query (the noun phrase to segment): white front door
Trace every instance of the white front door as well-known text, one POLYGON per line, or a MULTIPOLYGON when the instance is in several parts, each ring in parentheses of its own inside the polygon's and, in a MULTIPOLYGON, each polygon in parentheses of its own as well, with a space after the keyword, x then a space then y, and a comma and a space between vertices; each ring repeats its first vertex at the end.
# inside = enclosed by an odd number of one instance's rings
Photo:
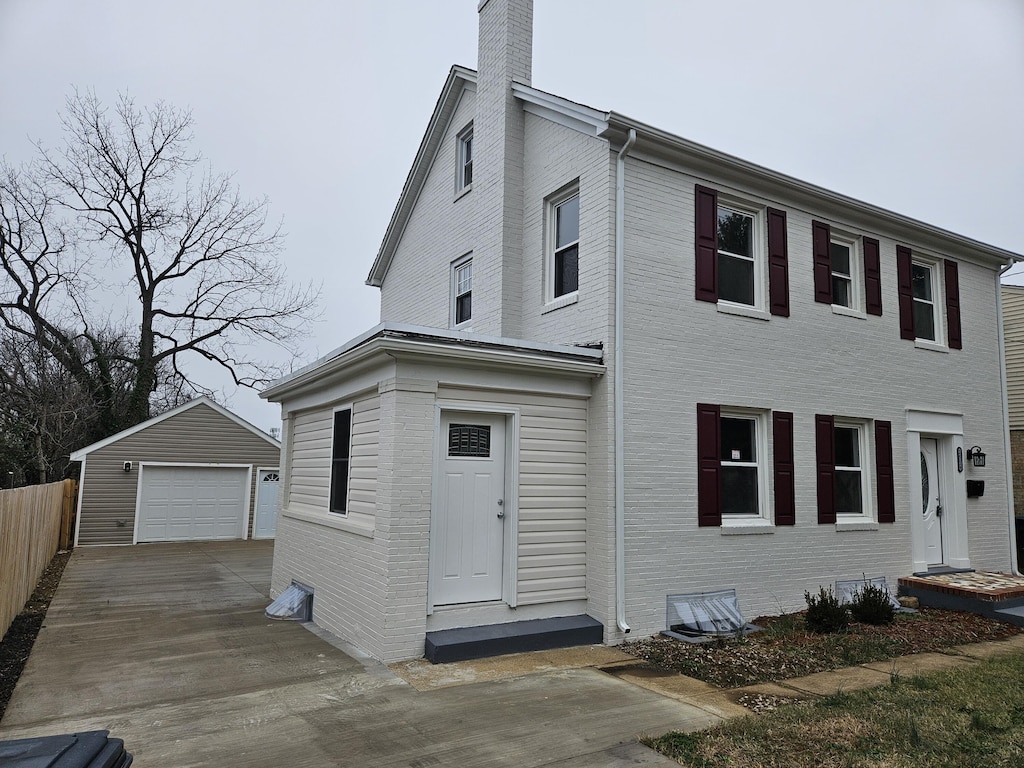
POLYGON ((253 538, 274 538, 276 532, 279 480, 279 470, 260 470, 257 479, 255 519, 253 529, 253 538))
POLYGON ((504 542, 505 446, 505 418, 499 415, 443 412, 441 420, 439 475, 436 479, 438 486, 434 495, 436 503, 432 518, 431 543, 431 599, 436 606, 501 600, 504 542))
POLYGON ((921 486, 922 510, 925 538, 926 559, 929 566, 944 564, 942 536, 942 499, 938 455, 937 439, 922 437, 920 441, 921 449, 921 486))

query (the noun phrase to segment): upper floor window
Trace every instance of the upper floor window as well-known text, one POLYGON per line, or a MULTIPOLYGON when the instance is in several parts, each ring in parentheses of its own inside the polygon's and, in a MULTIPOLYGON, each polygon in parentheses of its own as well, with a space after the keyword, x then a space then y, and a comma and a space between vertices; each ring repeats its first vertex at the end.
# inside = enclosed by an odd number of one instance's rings
POLYGON ((782 210, 755 205, 736 199, 722 199, 717 191, 698 185, 695 190, 695 225, 696 247, 695 282, 697 300, 718 303, 720 311, 766 318, 766 311, 779 316, 789 316, 788 245, 786 212, 782 210))
POLYGON ((470 189, 473 179, 473 126, 471 124, 458 135, 457 144, 458 148, 457 159, 456 193, 470 189))
POLYGON ((549 200, 547 204, 548 238, 548 252, 546 256, 547 288, 546 300, 550 302, 560 298, 574 295, 578 290, 579 276, 580 202, 578 186, 569 190, 549 200))
POLYGON ((934 265, 918 262, 912 262, 911 271, 913 306, 914 328, 916 338, 932 341, 936 341, 936 315, 934 275, 934 265))
POLYGON ((347 507, 349 484, 352 420, 352 408, 344 408, 335 411, 333 419, 332 451, 331 464, 329 510, 334 513, 347 514, 347 507))
POLYGON ((473 264, 471 256, 466 255, 452 264, 451 289, 451 326, 456 328, 468 324, 472 318, 472 296, 473 264))
POLYGON ((879 242, 873 238, 856 236, 837 232, 828 224, 820 221, 812 221, 812 228, 815 300, 822 303, 831 304, 837 312, 844 313, 847 309, 857 314, 864 313, 875 315, 882 315, 879 242))
POLYGON ((757 283, 757 267, 754 248, 754 216, 719 204, 717 212, 718 242, 718 299, 756 307, 757 283))
POLYGON ((925 347, 945 346, 951 349, 962 349, 962 338, 958 263, 952 260, 941 260, 915 254, 907 246, 896 246, 901 338, 918 341, 925 347))

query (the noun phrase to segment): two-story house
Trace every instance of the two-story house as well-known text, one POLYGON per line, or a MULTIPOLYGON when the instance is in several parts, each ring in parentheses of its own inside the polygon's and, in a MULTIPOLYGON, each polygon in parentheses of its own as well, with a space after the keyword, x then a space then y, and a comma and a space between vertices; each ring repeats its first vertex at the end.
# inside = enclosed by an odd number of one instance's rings
POLYGON ((381 324, 262 393, 283 408, 283 477, 273 579, 274 594, 296 581, 313 588, 313 621, 387 662, 423 655, 427 633, 573 616, 610 644, 664 630, 666 594, 735 587, 747 616, 801 608, 804 591, 863 574, 895 578, 939 566, 1013 570, 999 311, 999 271, 1019 256, 726 155, 623 115, 585 106, 531 86, 532 3, 527 0, 482 0, 479 10, 479 71, 452 68, 367 281, 381 291, 381 324), (985 480, 984 495, 967 498, 966 480, 985 480), (974 445, 988 455, 984 468, 972 465, 974 445))

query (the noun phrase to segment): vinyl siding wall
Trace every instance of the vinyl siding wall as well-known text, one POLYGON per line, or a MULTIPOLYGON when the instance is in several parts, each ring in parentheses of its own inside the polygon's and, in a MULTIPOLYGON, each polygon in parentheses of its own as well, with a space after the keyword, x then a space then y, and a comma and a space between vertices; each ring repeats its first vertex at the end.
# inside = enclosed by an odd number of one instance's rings
POLYGON ((437 397, 443 401, 467 401, 519 408, 520 417, 518 494, 519 498, 519 523, 517 537, 517 603, 521 606, 586 599, 587 489, 587 403, 586 399, 510 392, 488 392, 441 388, 437 397))
POLYGON ((132 544, 139 476, 138 462, 158 462, 188 464, 251 464, 249 526, 247 535, 251 536, 252 515, 255 499, 256 467, 273 468, 280 464, 280 452, 278 448, 205 405, 200 404, 91 453, 86 458, 85 475, 81 490, 78 543, 82 545, 95 544, 132 544), (122 469, 125 461, 133 461, 133 470, 127 473, 122 469))
MULTIPOLYGON (((733 189, 719 180, 697 177, 633 157, 628 162, 626 208, 627 275, 625 321, 627 617, 637 635, 663 630, 665 594, 735 587, 748 616, 801 608, 804 592, 843 578, 883 574, 893 583, 912 569, 910 516, 920 515, 920 489, 911 488, 908 460, 907 408, 963 413, 964 443, 982 445, 989 457, 986 469, 966 468, 963 477, 987 480, 984 498, 966 500, 971 566, 1004 571, 1009 565, 996 313, 996 271, 960 259, 970 254, 928 249, 899 232, 892 232, 824 210, 810 210, 786 198, 752 189, 733 189), (728 530, 697 527, 696 402, 794 413, 796 525, 769 528, 766 535, 725 535, 728 530), (724 314, 714 304, 694 300, 694 185, 700 183, 787 211, 790 316, 755 319, 724 314), (892 422, 897 522, 864 532, 817 524, 814 418, 816 413, 892 422), (895 249, 898 242, 938 257, 958 259, 964 350, 932 351, 900 339, 895 249), (815 217, 880 240, 883 316, 848 317, 814 301, 810 224, 815 217)), ((761 469, 767 475, 765 504, 772 505, 771 439, 761 469)))
POLYGON ((1024 516, 1024 286, 1002 285, 1002 292, 1009 423, 1011 434, 1011 450, 1013 467, 1014 505, 1017 516, 1024 516))

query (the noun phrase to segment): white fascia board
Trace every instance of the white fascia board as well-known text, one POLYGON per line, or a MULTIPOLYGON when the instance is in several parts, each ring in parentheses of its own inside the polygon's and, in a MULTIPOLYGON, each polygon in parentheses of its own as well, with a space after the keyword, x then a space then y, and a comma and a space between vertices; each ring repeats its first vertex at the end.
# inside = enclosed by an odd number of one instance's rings
POLYGON ((603 350, 589 347, 577 347, 534 342, 516 339, 482 336, 472 333, 397 323, 382 323, 356 337, 326 356, 288 377, 279 380, 259 394, 261 398, 278 402, 284 397, 330 376, 341 369, 353 366, 369 357, 381 354, 430 356, 504 366, 510 365, 581 375, 599 376, 604 374, 603 350))
POLYGON ((517 82, 512 82, 513 95, 523 102, 524 111, 544 118, 592 137, 600 137, 608 128, 607 118, 609 114, 517 82))
POLYGON ((386 275, 395 251, 407 224, 447 127, 456 109, 464 89, 476 90, 476 72, 460 66, 453 66, 436 104, 397 202, 380 248, 365 282, 369 286, 380 287, 386 275))
MULTIPOLYGON (((1009 261, 1024 261, 1023 256, 832 191, 711 148, 614 112, 607 114, 608 127, 602 135, 614 145, 623 141, 631 128, 636 130, 641 144, 646 144, 648 151, 679 157, 693 170, 707 172, 712 176, 758 183, 767 188, 779 190, 806 203, 809 209, 820 209, 823 205, 832 207, 867 224, 878 222, 922 238, 941 251, 950 246, 967 250, 985 259, 970 259, 991 268, 1003 266, 1009 261)), ((642 146, 631 153, 635 155, 643 151, 642 146)))
POLYGON ((271 436, 225 408, 206 396, 201 396, 166 412, 81 449, 71 453, 69 461, 83 461, 88 454, 108 446, 118 441, 200 405, 206 405, 221 415, 263 439, 274 447, 280 450, 281 444, 271 436))

